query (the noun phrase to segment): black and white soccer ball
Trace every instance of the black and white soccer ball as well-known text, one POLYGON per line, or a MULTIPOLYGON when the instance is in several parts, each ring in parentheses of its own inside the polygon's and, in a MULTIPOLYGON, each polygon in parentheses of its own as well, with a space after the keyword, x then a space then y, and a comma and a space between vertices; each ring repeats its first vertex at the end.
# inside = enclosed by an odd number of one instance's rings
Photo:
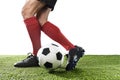
POLYGON ((49 45, 44 46, 38 51, 38 55, 37 55, 39 62, 39 64, 40 66, 45 68, 49 70, 53 70, 57 68, 61 67, 62 63, 63 65, 64 58, 64 54, 61 48, 61 47, 58 46, 58 45, 51 43, 52 44, 47 44, 49 45))

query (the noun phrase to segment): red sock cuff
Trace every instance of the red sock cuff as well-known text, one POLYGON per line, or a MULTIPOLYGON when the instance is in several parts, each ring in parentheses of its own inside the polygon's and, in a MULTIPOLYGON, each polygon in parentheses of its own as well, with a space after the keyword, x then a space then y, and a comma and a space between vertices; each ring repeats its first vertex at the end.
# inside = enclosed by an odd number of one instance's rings
POLYGON ((28 25, 39 24, 39 23, 36 17, 32 17, 25 19, 24 22, 27 26, 28 25))
POLYGON ((47 27, 54 25, 55 27, 55 25, 48 21, 43 25, 43 27, 41 28, 47 27), (50 26, 48 26, 48 25, 49 25, 50 26))

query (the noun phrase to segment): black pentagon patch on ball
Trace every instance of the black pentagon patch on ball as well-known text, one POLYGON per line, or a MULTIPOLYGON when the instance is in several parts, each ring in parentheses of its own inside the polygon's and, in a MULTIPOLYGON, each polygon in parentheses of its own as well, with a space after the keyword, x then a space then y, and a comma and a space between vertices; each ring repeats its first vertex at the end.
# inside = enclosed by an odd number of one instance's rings
POLYGON ((46 55, 50 53, 50 52, 49 48, 44 48, 42 54, 46 55))
POLYGON ((62 55, 59 51, 56 55, 57 56, 57 60, 61 60, 63 56, 62 55))
POLYGON ((47 62, 43 65, 47 68, 52 68, 53 67, 52 63, 48 62, 47 62))

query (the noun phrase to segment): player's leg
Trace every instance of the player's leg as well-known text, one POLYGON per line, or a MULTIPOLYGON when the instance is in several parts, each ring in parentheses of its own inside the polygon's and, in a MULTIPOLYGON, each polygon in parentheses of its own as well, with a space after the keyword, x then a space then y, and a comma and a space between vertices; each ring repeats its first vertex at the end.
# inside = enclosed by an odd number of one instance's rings
POLYGON ((40 25, 41 23, 42 31, 52 39, 59 43, 67 50, 72 49, 70 48, 74 48, 74 45, 63 35, 58 27, 50 22, 47 21, 49 14, 51 11, 52 10, 54 9, 55 4, 57 0, 51 0, 53 1, 47 0, 43 0, 41 1, 46 2, 46 7, 43 8, 41 12, 41 9, 39 13, 39 10, 37 14, 39 21, 40 25))
POLYGON ((76 65, 80 58, 81 57, 82 57, 84 53, 84 49, 80 48, 82 47, 75 46, 64 36, 58 27, 53 24, 49 22, 46 22, 42 27, 42 31, 46 34, 51 38, 62 45, 66 50, 69 50, 68 58, 68 62, 66 68, 67 71, 72 70, 74 69, 76 65))
POLYGON ((43 8, 45 9, 41 12, 43 13, 40 13, 39 20, 40 25, 41 23, 42 31, 52 39, 61 44, 66 50, 71 50, 69 49, 74 48, 74 45, 65 37, 57 26, 48 21, 47 21, 50 11, 51 13, 51 8, 45 7, 47 8, 43 8))
POLYGON ((28 0, 24 6, 22 10, 22 15, 24 19, 24 22, 28 31, 32 44, 33 48, 33 54, 36 55, 37 55, 37 53, 40 47, 41 47, 41 43, 40 39, 41 29, 38 21, 36 17, 35 18, 35 14, 39 11, 38 10, 42 9, 45 5, 46 4, 39 2, 41 1, 35 0, 28 0))
POLYGON ((67 71, 72 70, 74 69, 76 65, 80 58, 81 57, 82 57, 84 53, 84 49, 80 48, 82 47, 75 46, 63 35, 59 28, 50 22, 47 21, 47 20, 50 10, 49 8, 46 8, 41 14, 39 18, 39 22, 41 23, 42 31, 52 39, 59 43, 67 50, 69 50, 68 58, 68 62, 66 68, 67 71))
POLYGON ((38 51, 41 46, 40 35, 41 31, 41 27, 40 27, 38 19, 35 17, 35 15, 38 11, 38 10, 42 9, 45 5, 46 4, 37 0, 27 0, 27 1, 22 10, 22 15, 24 19, 25 24, 29 34, 30 38, 32 42, 33 50, 33 54, 29 56, 25 59, 21 61, 14 64, 15 67, 26 67, 39 66, 38 63, 37 57, 36 56, 38 51))

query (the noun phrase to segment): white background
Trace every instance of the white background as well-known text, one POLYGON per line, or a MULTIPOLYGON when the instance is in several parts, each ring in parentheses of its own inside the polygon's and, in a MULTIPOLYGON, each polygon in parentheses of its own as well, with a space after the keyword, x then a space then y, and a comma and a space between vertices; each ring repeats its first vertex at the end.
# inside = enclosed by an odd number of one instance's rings
MULTIPOLYGON (((86 55, 88 54, 92 54, 101 55, 99 54, 106 55, 111 55, 113 54, 120 55, 120 0, 58 0, 58 1, 54 10, 54 11, 50 13, 49 20, 50 21, 59 27, 66 37, 74 44, 76 44, 83 47, 86 51, 86 55)), ((31 42, 22 18, 21 13, 22 8, 25 2, 25 0, 2 0, 0 3, 0 54, 4 55, 8 54, 8 55, 12 54, 16 54, 17 55, 22 54, 26 55, 27 53, 32 51, 32 47, 31 42)), ((42 33, 42 45, 53 42, 52 40, 42 33)))

